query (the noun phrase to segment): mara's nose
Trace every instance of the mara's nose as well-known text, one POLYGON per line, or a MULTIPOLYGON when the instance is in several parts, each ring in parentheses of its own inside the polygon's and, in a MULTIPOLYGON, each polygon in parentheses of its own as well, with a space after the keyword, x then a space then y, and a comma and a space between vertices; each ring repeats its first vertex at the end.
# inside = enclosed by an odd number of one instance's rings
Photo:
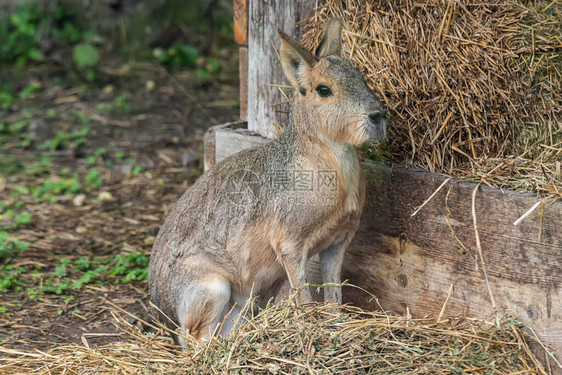
POLYGON ((381 123, 385 118, 385 112, 377 111, 373 111, 375 112, 372 112, 368 115, 369 119, 372 123, 376 125, 380 125, 381 123))

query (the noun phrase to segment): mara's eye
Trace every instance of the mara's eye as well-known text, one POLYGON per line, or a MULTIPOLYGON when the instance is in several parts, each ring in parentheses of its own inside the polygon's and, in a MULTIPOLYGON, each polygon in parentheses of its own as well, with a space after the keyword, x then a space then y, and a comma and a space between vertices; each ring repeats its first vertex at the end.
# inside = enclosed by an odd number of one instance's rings
POLYGON ((329 87, 323 85, 319 85, 316 89, 317 93, 322 97, 325 98, 333 94, 329 87))

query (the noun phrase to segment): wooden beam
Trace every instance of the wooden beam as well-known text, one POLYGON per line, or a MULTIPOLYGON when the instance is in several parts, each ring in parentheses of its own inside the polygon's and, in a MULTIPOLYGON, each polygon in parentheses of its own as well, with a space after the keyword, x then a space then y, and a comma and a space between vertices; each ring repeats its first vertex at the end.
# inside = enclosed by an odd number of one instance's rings
MULTIPOLYGON (((359 229, 347 253, 342 277, 376 295, 383 309, 402 314, 408 312, 415 317, 438 317, 452 287, 443 317, 464 316, 490 320, 493 324, 496 317, 501 317, 504 309, 532 328, 545 343, 554 347, 558 358, 562 357, 562 202, 556 202, 536 211, 517 226, 512 224, 539 200, 535 196, 479 186, 475 196, 474 204, 477 227, 475 232, 472 210, 472 196, 477 184, 451 180, 413 217, 414 208, 419 206, 442 185, 448 176, 368 163, 363 163, 364 171, 367 177, 367 195, 359 229), (480 257, 476 239, 478 232, 483 258, 480 257), (540 232, 542 237, 541 243, 537 241, 540 232)), ((368 308, 377 308, 368 294, 349 287, 344 294, 346 301, 368 308)))
MULTIPOLYGON (((366 293, 350 286, 344 290, 344 301, 370 309, 383 309, 400 314, 408 313, 415 317, 431 316, 437 318, 443 309, 442 318, 461 316, 488 320, 492 324, 506 311, 533 329, 544 343, 553 347, 559 362, 562 357, 562 202, 558 201, 538 209, 516 226, 512 224, 539 200, 533 195, 485 187, 452 179, 444 175, 400 168, 394 168, 366 161, 362 164, 367 183, 366 200, 359 229, 346 255, 342 278, 366 290, 378 298, 378 304, 366 293), (416 207, 420 207, 428 200, 413 217, 416 207), (476 238, 477 234, 480 242, 479 251, 476 238)), ((251 147, 271 141, 239 128, 235 130, 224 127, 216 130, 216 160, 247 147, 251 147)), ((312 281, 318 281, 318 265, 311 262, 312 281)), ((552 374, 562 373, 551 360, 552 374)), ((540 350, 540 359, 545 359, 544 352, 540 350)))
POLYGON ((248 47, 239 47, 239 79, 240 91, 239 89, 240 97, 240 119, 247 122, 248 116, 248 47))
POLYGON ((209 169, 216 163, 233 154, 245 149, 251 148, 263 145, 271 141, 271 140, 262 137, 255 133, 247 130, 247 122, 234 122, 212 127, 205 133, 204 140, 204 152, 205 170, 209 169))
POLYGON ((279 28, 298 40, 302 34, 302 30, 296 28, 296 22, 313 15, 314 0, 274 0, 264 1, 254 0, 249 2, 248 49, 249 47, 248 72, 248 129, 272 139, 273 135, 274 123, 279 127, 283 127, 288 120, 287 107, 273 105, 286 101, 277 88, 269 85, 273 84, 278 85, 287 84, 283 74, 277 54, 280 43, 276 30, 279 28))

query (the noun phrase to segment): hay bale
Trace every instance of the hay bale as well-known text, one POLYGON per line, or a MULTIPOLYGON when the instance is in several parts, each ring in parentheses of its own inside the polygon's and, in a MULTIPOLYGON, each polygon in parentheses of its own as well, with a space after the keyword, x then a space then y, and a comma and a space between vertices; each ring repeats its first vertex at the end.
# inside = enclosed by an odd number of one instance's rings
POLYGON ((322 26, 329 18, 336 17, 344 22, 344 52, 365 75, 367 83, 389 106, 389 142, 392 161, 397 164, 460 176, 468 176, 495 186, 503 186, 562 196, 562 176, 560 172, 562 147, 562 3, 554 1, 536 1, 525 5, 510 1, 494 0, 485 2, 433 0, 396 0, 392 1, 326 0, 317 7, 315 16, 303 23, 309 30, 304 37, 304 45, 313 49, 319 42, 322 26), (527 184, 519 184, 521 178, 529 180, 527 184))
POLYGON ((188 346, 185 352, 170 344, 169 338, 140 332, 137 327, 126 323, 127 319, 119 316, 123 311, 113 311, 122 329, 122 342, 93 348, 85 338, 82 345, 59 346, 47 352, 28 352, 0 348, 0 352, 11 355, 0 363, 0 373, 29 373, 31 369, 47 373, 65 373, 78 374, 101 373, 147 374, 155 373, 218 374, 327 374, 331 373, 346 374, 497 374, 547 374, 528 347, 520 323, 506 317, 499 326, 491 326, 485 322, 462 319, 438 323, 428 319, 414 319, 364 311, 354 307, 317 304, 297 307, 293 299, 268 307, 229 336, 206 342, 187 339, 188 346), (342 308, 342 314, 334 313, 334 307, 342 308))

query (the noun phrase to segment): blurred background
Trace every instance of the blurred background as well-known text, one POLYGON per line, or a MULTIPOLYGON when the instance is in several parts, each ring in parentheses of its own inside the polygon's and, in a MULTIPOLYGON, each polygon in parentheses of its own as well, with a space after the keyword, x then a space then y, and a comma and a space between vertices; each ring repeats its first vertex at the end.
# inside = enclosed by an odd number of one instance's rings
MULTIPOLYGON (((83 332, 100 333, 91 342, 95 344, 113 341, 114 322, 104 301, 109 300, 137 316, 150 320, 147 304, 147 267, 152 244, 164 217, 181 195, 202 173, 203 133, 210 126, 238 119, 239 110, 237 49, 233 43, 232 2, 227 0, 0 0, 0 346, 11 348, 48 348, 61 343, 80 342, 83 332)), ((130 324, 143 324, 133 318, 130 324)))

